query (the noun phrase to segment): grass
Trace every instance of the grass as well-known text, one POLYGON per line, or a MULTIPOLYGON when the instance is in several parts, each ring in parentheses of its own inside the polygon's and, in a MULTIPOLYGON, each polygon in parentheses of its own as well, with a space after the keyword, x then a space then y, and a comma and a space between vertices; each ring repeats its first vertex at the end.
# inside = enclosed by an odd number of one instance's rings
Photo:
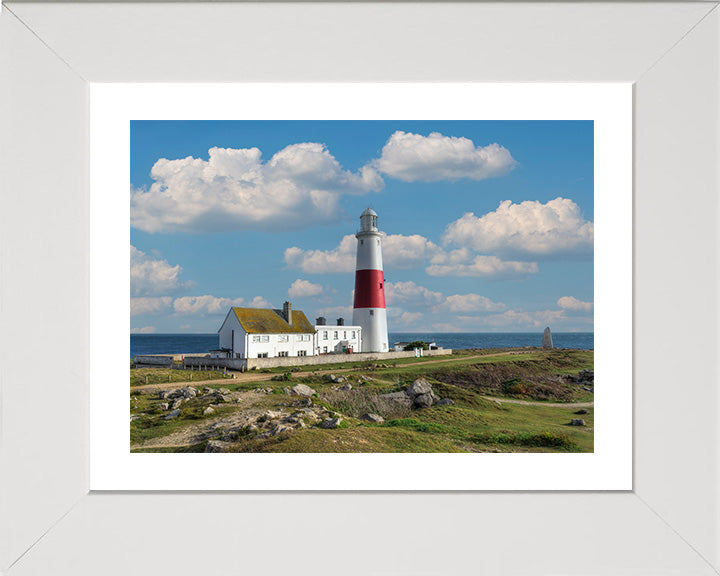
MULTIPOLYGON (((264 439, 241 438, 232 447, 237 452, 592 452, 594 448, 594 407, 588 407, 588 414, 574 415, 577 408, 553 404, 559 401, 578 401, 593 397, 579 386, 558 381, 558 376, 593 368, 593 351, 531 349, 496 357, 497 351, 464 351, 442 359, 453 359, 450 363, 421 365, 431 359, 404 359, 387 368, 360 365, 361 369, 342 373, 353 386, 351 391, 332 389, 339 387, 312 371, 296 372, 286 381, 287 368, 275 381, 249 382, 223 381, 222 386, 232 391, 248 391, 258 388, 272 389, 273 394, 261 395, 261 406, 274 410, 289 402, 282 389, 295 383, 306 383, 318 392, 314 404, 342 414, 343 420, 339 428, 329 430, 309 428, 264 439), (412 411, 381 402, 378 394, 406 388, 414 379, 421 376, 428 379, 438 397, 452 399, 454 404, 412 411), (357 419, 366 412, 374 412, 386 418, 383 424, 370 423, 357 419), (536 405, 501 402, 507 397, 526 401, 548 400, 546 404, 536 405), (572 418, 583 418, 587 426, 579 427, 569 425, 572 418), (371 375, 372 381, 362 381, 362 375, 371 375), (486 398, 490 396, 498 398, 499 402, 486 398)), ((200 409, 183 403, 180 417, 165 422, 156 406, 160 402, 154 394, 134 396, 137 407, 132 411, 143 416, 130 424, 134 451, 168 452, 204 450, 204 443, 178 448, 139 448, 138 443, 174 432, 198 422, 200 409)), ((218 405, 214 417, 240 409, 235 404, 218 405)))
POLYGON ((130 386, 138 386, 148 384, 157 384, 175 382, 179 382, 228 379, 232 376, 224 376, 221 371, 198 371, 182 370, 166 368, 135 368, 130 370, 130 386))

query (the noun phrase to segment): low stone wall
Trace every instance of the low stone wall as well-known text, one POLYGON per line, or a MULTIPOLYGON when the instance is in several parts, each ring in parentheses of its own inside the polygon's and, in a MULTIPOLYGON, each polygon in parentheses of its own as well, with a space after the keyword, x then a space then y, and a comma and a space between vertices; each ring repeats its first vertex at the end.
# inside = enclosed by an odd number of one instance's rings
MULTIPOLYGON (((339 354, 325 354, 316 356, 294 357, 259 358, 242 359, 234 358, 207 358, 185 357, 183 362, 185 366, 213 366, 227 368, 234 370, 263 369, 267 368, 330 364, 349 362, 387 361, 395 359, 415 357, 415 351, 401 351, 399 352, 339 354)), ((440 349, 436 350, 423 350, 423 356, 439 356, 452 354, 452 349, 440 349)))
POLYGON ((171 366, 173 363, 173 356, 157 355, 138 355, 133 358, 133 362, 136 364, 150 365, 155 366, 171 366))

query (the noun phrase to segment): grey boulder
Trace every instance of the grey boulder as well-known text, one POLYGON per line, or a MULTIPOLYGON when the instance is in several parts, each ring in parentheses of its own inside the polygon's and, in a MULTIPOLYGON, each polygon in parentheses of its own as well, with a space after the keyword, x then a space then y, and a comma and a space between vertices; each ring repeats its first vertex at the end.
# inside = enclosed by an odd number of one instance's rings
POLYGON ((291 389, 291 393, 295 395, 306 397, 312 396, 316 393, 313 389, 306 385, 302 384, 297 384, 291 389))

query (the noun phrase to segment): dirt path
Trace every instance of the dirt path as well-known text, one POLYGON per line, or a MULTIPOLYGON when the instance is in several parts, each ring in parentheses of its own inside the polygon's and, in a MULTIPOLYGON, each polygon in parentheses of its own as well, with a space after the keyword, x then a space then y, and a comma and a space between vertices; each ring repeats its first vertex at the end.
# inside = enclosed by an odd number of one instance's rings
POLYGON ((232 405, 236 409, 229 413, 222 414, 215 417, 208 417, 199 422, 189 424, 173 433, 148 440, 142 443, 132 445, 131 449, 143 448, 174 447, 187 446, 199 443, 228 429, 240 427, 253 421, 262 413, 267 410, 262 401, 266 396, 253 391, 247 392, 234 392, 230 394, 232 405))
POLYGON ((523 405, 536 406, 565 407, 570 408, 586 408, 594 406, 594 402, 559 403, 555 403, 540 401, 526 401, 515 399, 508 399, 489 396, 480 396, 484 399, 501 403, 519 404, 523 405))
MULTIPOLYGON (((268 373, 238 372, 234 372, 235 378, 231 379, 222 379, 151 384, 137 386, 133 386, 131 390, 159 390, 177 388, 190 385, 194 387, 199 385, 208 386, 222 387, 223 383, 232 384, 269 381, 276 374, 268 373)), ((511 355, 521 355, 526 354, 511 351, 492 354, 468 356, 464 356, 457 358, 431 360, 415 363, 398 365, 397 367, 408 366, 413 366, 455 362, 475 359, 511 355)), ((298 376, 305 376, 309 374, 322 375, 333 373, 344 373, 356 371, 356 368, 344 368, 340 369, 334 369, 316 370, 298 373, 298 376)))

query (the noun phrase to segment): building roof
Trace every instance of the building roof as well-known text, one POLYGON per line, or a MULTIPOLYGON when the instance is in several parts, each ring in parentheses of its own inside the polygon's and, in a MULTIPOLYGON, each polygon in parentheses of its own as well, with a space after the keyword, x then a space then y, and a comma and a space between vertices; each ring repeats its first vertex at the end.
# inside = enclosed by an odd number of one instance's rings
POLYGON ((238 307, 233 307, 232 310, 235 314, 243 329, 248 333, 278 334, 289 333, 315 333, 315 329, 310 323, 303 312, 298 310, 292 310, 292 325, 288 324, 283 315, 283 310, 277 309, 244 308, 238 307))
POLYGON ((368 207, 361 215, 362 216, 369 215, 373 216, 377 216, 377 214, 372 208, 368 207))

